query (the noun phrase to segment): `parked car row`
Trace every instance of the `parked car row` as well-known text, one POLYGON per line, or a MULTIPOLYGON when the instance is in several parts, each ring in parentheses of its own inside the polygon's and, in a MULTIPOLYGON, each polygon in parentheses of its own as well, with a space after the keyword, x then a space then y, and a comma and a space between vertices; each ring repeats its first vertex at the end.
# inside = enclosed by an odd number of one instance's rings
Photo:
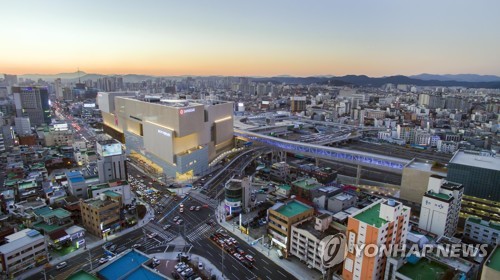
POLYGON ((254 257, 246 253, 242 248, 238 246, 238 242, 233 238, 229 236, 223 232, 216 232, 210 236, 210 239, 214 241, 218 245, 224 249, 227 253, 231 255, 236 259, 244 264, 247 268, 251 269, 254 267, 253 264, 255 261, 254 257))
MULTIPOLYGON (((198 275, 197 275, 192 267, 190 267, 189 263, 183 262, 181 261, 175 265, 175 269, 176 273, 173 272, 172 275, 175 279, 179 279, 181 276, 183 279, 190 280, 201 280, 202 278, 198 275)), ((201 262, 198 264, 198 269, 203 270, 203 266, 201 262), (202 268, 200 269, 200 264, 202 268)))

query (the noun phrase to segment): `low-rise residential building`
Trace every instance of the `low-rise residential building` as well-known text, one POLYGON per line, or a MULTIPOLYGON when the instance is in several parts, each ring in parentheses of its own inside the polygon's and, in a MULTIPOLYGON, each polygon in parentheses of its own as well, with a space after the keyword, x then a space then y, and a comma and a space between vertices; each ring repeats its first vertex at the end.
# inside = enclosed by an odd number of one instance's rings
POLYGON ((492 221, 488 221, 473 217, 468 217, 465 223, 464 233, 464 237, 471 239, 479 243, 486 243, 495 246, 499 244, 500 238, 499 240, 500 228, 500 223, 492 221))
POLYGON ((336 195, 328 199, 328 210, 334 212, 332 213, 336 213, 349 208, 355 206, 357 202, 358 201, 357 196, 350 194, 346 193, 343 193, 336 195))
POLYGON ((285 162, 278 162, 280 163, 275 163, 271 166, 270 171, 270 175, 271 179, 281 181, 281 182, 286 181, 286 180, 289 175, 289 167, 287 163, 285 162))
POLYGON ((23 272, 36 266, 44 263, 48 260, 47 253, 48 255, 47 248, 44 236, 35 230, 30 229, 26 229, 10 235, 5 238, 6 244, 0 246, 0 265, 1 271, 13 279, 23 272))
POLYGON ((316 269, 323 273, 326 269, 323 265, 322 260, 328 239, 327 237, 339 233, 339 231, 331 226, 332 216, 328 214, 323 214, 316 217, 310 217, 293 225, 292 224, 291 233, 290 254, 297 257, 308 265, 308 267, 316 269))
POLYGON ((121 195, 123 204, 130 204, 132 201, 132 196, 130 188, 130 184, 125 180, 115 180, 107 183, 91 186, 87 189, 88 193, 88 198, 94 198, 99 197, 100 194, 107 191, 112 191, 121 195))
POLYGON ((105 191, 98 196, 100 197, 85 200, 80 202, 80 206, 83 225, 87 231, 96 236, 102 238, 121 229, 120 211, 122 203, 120 194, 110 191, 105 191))
POLYGON ((33 223, 33 228, 40 231, 45 234, 48 235, 56 231, 64 229, 69 227, 73 225, 73 221, 71 218, 71 213, 68 211, 62 208, 53 209, 47 206, 35 209, 33 211, 38 220, 37 222, 33 223))
POLYGON ((285 252, 285 255, 288 255, 290 243, 291 229, 292 225, 300 221, 313 216, 314 214, 314 208, 296 200, 291 200, 284 203, 278 203, 268 210, 268 233, 271 239, 271 244, 276 246, 285 252))
POLYGON ((312 196, 311 192, 324 186, 320 183, 314 178, 303 178, 292 182, 292 187, 291 194, 296 195, 303 198, 307 200, 312 200, 312 196))
POLYGON ((278 195, 286 197, 288 197, 290 196, 291 188, 289 185, 283 184, 284 185, 277 186, 276 189, 275 194, 278 195))

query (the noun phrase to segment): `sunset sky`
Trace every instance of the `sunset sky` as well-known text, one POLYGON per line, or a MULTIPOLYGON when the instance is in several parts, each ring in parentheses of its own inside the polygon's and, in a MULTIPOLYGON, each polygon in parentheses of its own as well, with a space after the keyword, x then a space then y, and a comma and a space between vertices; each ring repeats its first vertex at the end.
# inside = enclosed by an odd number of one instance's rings
POLYGON ((428 1, 375 0, 313 1, 239 1, 235 0, 221 1, 136 1, 31 1, 2 1, 0 21, 0 73, 18 74, 75 72, 78 67, 87 73, 173 75, 242 75, 265 76, 286 74, 299 76, 361 74, 380 76, 399 74, 408 75, 424 73, 450 74, 467 73, 500 75, 500 1, 470 1, 450 0, 428 1))

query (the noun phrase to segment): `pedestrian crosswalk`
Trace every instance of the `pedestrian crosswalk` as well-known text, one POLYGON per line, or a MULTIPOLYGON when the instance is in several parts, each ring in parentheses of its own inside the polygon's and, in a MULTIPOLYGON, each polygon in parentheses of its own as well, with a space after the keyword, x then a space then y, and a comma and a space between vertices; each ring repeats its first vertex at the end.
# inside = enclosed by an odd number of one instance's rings
POLYGON ((203 204, 209 205, 209 207, 214 208, 216 207, 218 203, 217 200, 214 200, 205 195, 198 192, 191 192, 190 195, 193 198, 197 200, 203 204))
POLYGON ((151 232, 153 232, 157 234, 164 240, 169 241, 173 240, 178 234, 172 232, 167 230, 163 230, 163 228, 157 224, 152 222, 149 222, 145 227, 145 229, 151 232))
POLYGON ((186 235, 186 238, 191 242, 202 239, 208 236, 214 232, 215 230, 215 228, 206 224, 202 224, 202 225, 194 229, 193 231, 186 235))

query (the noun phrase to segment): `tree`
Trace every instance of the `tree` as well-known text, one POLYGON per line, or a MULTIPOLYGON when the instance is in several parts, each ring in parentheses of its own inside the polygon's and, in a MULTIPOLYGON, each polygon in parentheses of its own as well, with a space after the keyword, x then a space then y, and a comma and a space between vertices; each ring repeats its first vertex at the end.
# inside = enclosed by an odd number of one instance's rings
POLYGON ((147 212, 147 208, 144 205, 140 204, 138 204, 136 209, 138 216, 139 220, 143 219, 147 212))

